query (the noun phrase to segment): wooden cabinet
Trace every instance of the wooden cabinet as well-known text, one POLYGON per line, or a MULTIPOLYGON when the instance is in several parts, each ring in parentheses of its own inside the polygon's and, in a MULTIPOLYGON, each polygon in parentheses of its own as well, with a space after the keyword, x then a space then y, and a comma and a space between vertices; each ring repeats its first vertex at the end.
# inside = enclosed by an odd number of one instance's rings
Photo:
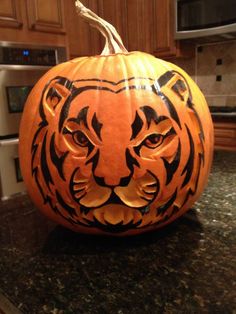
POLYGON ((22 19, 21 15, 20 4, 18 0, 10 0, 12 1, 6 0, 1 0, 0 3, 0 27, 9 27, 18 28, 22 26, 22 19))
MULTIPOLYGON (((70 58, 82 56, 86 56, 97 55, 101 54, 105 44, 105 40, 101 34, 97 30, 92 27, 80 17, 78 15, 75 9, 74 0, 69 0, 65 2, 65 10, 66 24, 69 48, 70 58)), ((127 22, 126 15, 122 13, 126 12, 126 0, 83 0, 82 3, 91 10, 112 24, 116 28, 118 32, 121 36, 125 43, 127 42, 126 37, 127 39, 126 24, 127 22)))
POLYGON ((143 0, 127 0, 126 3, 126 21, 127 27, 126 46, 129 51, 142 51, 152 53, 153 49, 153 34, 154 36, 153 27, 154 23, 153 22, 153 16, 154 2, 156 1, 151 0, 147 1, 143 0))
POLYGON ((62 0, 27 0, 27 12, 29 27, 30 29, 35 30, 47 32, 53 32, 51 33, 57 32, 61 33, 65 32, 64 23, 65 25, 64 18, 64 4, 62 0))
MULTIPOLYGON (((101 38, 99 32, 93 28, 86 22, 76 13, 75 4, 75 0, 69 0, 65 2, 65 8, 66 28, 68 41, 70 58, 81 56, 88 56, 93 55, 100 54, 102 49, 101 46, 101 38)), ((98 0, 83 0, 83 4, 90 9, 96 13, 98 12, 98 0)))
POLYGON ((174 35, 175 20, 175 16, 174 12, 175 8, 174 6, 175 4, 173 0, 154 0, 154 11, 153 9, 154 15, 153 17, 154 21, 154 36, 153 54, 158 57, 165 59, 180 57, 193 57, 194 53, 195 45, 191 43, 187 42, 179 41, 175 40, 174 35))
MULTIPOLYGON (((2 41, 25 42, 53 45, 67 45, 69 49, 70 57, 85 56, 100 54, 104 46, 104 39, 100 33, 91 27, 77 15, 75 7, 75 0, 0 0, 0 37, 2 41)), ((165 59, 182 55, 180 48, 180 44, 174 40, 174 0, 82 0, 83 4, 112 24, 116 28, 122 39, 128 51, 133 51, 137 50, 146 52, 165 59)))
MULTIPOLYGON (((127 41, 127 21, 126 14, 123 13, 126 12, 127 0, 112 0, 114 1, 108 0, 98 0, 98 7, 97 14, 110 23, 114 26, 121 37, 126 47, 127 41)), ((101 37, 101 38, 100 53, 104 47, 105 41, 103 37, 101 37)))
MULTIPOLYGON (((121 37, 128 51, 143 51, 154 55, 158 57, 165 58, 184 56, 186 50, 188 56, 190 50, 186 48, 181 49, 180 43, 174 40, 174 0, 82 0, 83 4, 113 25, 117 30, 121 37)), ((68 40, 71 57, 100 54, 104 46, 104 40, 97 30, 93 29, 77 15, 74 5, 74 0, 69 0, 65 2, 66 10, 66 20, 68 40)))
POLYGON ((67 38, 65 34, 65 29, 64 6, 65 0, 0 0, 0 35, 1 41, 21 42, 33 44, 59 46, 67 46, 67 38))
POLYGON ((154 41, 153 39, 154 45, 153 50, 154 54, 160 57, 168 57, 175 56, 178 52, 177 47, 177 43, 174 39, 174 2, 171 0, 154 0, 154 16, 153 18, 155 22, 154 25, 154 41))
POLYGON ((232 151, 236 151, 236 122, 214 122, 215 145, 215 149, 227 150, 232 151))

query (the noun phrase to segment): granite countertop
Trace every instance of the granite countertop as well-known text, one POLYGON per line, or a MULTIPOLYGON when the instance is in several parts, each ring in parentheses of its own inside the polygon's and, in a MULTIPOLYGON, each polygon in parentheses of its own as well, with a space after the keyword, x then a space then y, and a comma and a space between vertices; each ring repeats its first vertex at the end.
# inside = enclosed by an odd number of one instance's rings
MULTIPOLYGON (((236 238, 235 234, 236 220, 236 153, 216 152, 208 186, 200 199, 193 208, 175 223, 155 232, 128 238, 109 238, 88 236, 74 233, 50 222, 37 212, 26 194, 0 203, 0 288, 4 296, 23 313, 28 314, 50 313, 55 314, 106 313, 110 314, 143 313, 217 313, 224 314, 236 312, 236 238)), ((0 298, 0 314, 2 304, 0 298)))

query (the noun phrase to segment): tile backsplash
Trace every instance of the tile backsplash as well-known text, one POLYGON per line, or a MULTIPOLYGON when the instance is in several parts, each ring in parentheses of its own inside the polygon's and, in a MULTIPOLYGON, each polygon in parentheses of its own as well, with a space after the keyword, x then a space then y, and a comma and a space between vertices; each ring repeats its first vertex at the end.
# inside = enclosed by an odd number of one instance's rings
POLYGON ((232 41, 228 42, 211 44, 206 44, 196 47, 195 57, 190 59, 177 59, 172 62, 183 68, 195 81, 201 89, 207 100, 209 106, 217 106, 221 107, 230 106, 236 107, 236 41, 232 41))

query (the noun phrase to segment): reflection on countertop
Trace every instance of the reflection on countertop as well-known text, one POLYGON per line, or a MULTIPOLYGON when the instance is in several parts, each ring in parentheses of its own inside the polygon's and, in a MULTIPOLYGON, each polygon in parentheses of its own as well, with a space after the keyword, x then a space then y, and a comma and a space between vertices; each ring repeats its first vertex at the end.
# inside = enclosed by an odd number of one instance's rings
POLYGON ((128 238, 107 238, 76 234, 50 222, 37 211, 27 196, 20 196, 0 203, 0 288, 8 299, 25 314, 55 313, 59 314, 90 313, 205 313, 232 313, 236 309, 235 276, 236 270, 235 251, 236 239, 235 235, 236 219, 236 153, 216 152, 208 186, 200 199, 193 208, 175 223, 155 232, 128 238))

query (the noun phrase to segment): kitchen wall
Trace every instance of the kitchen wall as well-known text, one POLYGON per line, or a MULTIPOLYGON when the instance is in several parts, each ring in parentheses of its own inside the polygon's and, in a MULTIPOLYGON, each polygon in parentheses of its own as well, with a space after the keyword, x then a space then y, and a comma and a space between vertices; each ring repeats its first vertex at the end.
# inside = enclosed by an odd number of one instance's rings
POLYGON ((178 59, 172 60, 172 62, 183 68, 196 82, 206 97, 209 106, 226 107, 230 106, 232 107, 236 107, 236 41, 200 45, 196 46, 195 57, 188 59, 178 59))

